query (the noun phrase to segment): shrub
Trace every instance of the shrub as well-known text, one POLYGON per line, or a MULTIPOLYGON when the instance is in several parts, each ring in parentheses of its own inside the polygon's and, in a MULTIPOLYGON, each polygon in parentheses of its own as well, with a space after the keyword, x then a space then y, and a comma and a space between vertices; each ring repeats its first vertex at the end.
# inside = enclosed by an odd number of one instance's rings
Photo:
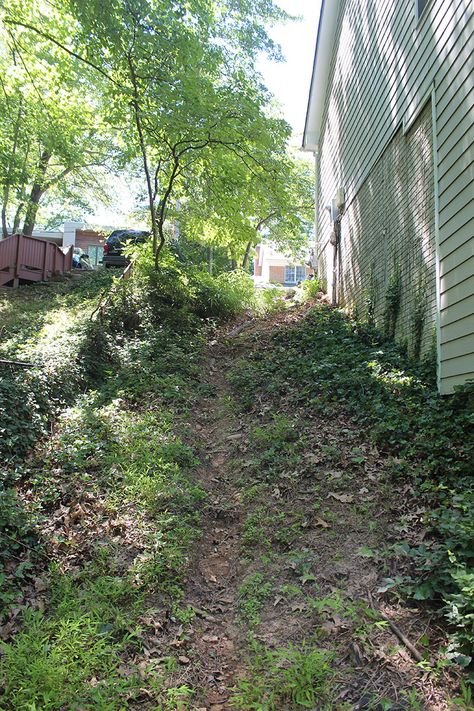
POLYGON ((302 296, 301 301, 305 302, 309 300, 315 300, 320 292, 322 291, 320 278, 316 277, 312 279, 306 279, 302 284, 301 288, 302 296))
POLYGON ((221 320, 226 320, 234 317, 246 309, 250 309, 256 306, 255 291, 252 278, 245 271, 237 270, 230 272, 225 272, 216 277, 212 277, 209 273, 199 272, 194 274, 195 293, 193 307, 196 314, 202 318, 215 318, 221 320))

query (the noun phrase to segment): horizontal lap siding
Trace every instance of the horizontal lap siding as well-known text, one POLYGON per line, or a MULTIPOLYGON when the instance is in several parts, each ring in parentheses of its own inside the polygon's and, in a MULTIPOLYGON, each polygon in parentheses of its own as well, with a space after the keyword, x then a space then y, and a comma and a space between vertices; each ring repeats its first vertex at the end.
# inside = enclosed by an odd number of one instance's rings
POLYGON ((447 70, 437 89, 437 120, 439 187, 440 299, 440 366, 442 392, 448 392, 463 379, 474 379, 474 155, 474 88, 473 55, 474 19, 472 11, 467 11, 463 37, 468 36, 468 40, 459 50, 459 56, 453 64, 453 74, 447 70))
POLYGON ((436 266, 434 228, 434 205, 431 107, 427 106, 408 133, 404 136, 401 130, 396 134, 349 206, 342 220, 341 270, 339 296, 346 305, 356 306, 359 313, 367 316, 368 303, 371 303, 377 325, 384 328, 385 295, 391 278, 396 268, 400 270, 402 289, 401 311, 397 323, 396 338, 407 343, 410 352, 416 351, 413 318, 418 302, 425 301, 421 353, 427 353, 433 346, 433 335, 436 318, 436 266))
MULTIPOLYGON (((342 274, 344 281, 342 300, 363 306, 370 280, 386 287, 394 258, 399 261, 406 281, 399 338, 409 338, 410 309, 415 305, 413 276, 424 271, 430 300, 427 323, 432 326, 436 313, 436 297, 434 233, 433 173, 425 166, 410 165, 404 153, 400 129, 403 121, 411 123, 434 84, 436 99, 441 311, 441 369, 442 391, 449 391, 459 374, 444 374, 444 363, 459 358, 460 369, 470 362, 463 350, 472 334, 472 319, 456 318, 459 337, 450 340, 449 358, 445 356, 443 329, 449 320, 445 310, 453 309, 469 295, 474 213, 473 47, 474 19, 471 3, 466 0, 432 0, 417 25, 412 0, 345 0, 340 14, 319 147, 319 238, 321 246, 327 241, 330 225, 326 209, 339 186, 346 190, 346 211, 342 225, 342 274), (400 184, 400 173, 411 172, 404 186, 400 184), (413 176, 423 174, 424 186, 419 179, 409 182, 413 176), (395 161, 394 170, 390 174, 389 161, 395 161), (452 355, 457 346, 460 355, 452 355)), ((331 285, 332 249, 329 245, 321 258, 329 289, 331 285)), ((422 131, 424 141, 431 126, 430 104, 423 110, 422 131)), ((406 135, 408 141, 420 127, 419 116, 406 135)), ((376 312, 382 319, 383 300, 381 292, 376 312)), ((474 362, 466 372, 466 378, 474 377, 474 362)), ((427 349, 430 336, 427 327, 423 344, 427 349)))

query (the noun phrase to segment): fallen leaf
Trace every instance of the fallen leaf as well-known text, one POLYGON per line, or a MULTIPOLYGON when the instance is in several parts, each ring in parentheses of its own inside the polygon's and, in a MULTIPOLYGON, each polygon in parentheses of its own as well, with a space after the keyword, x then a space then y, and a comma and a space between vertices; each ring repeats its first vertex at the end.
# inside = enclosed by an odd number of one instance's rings
POLYGON ((349 494, 339 494, 334 492, 330 492, 327 497, 331 497, 343 503, 349 503, 353 502, 353 496, 349 494))
POLYGON ((307 606, 305 604, 301 603, 295 603, 295 604, 291 606, 292 613, 293 612, 304 612, 307 610, 307 606))
POLYGON ((178 657, 178 660, 181 664, 186 665, 190 663, 190 659, 187 657, 183 655, 178 657))
POLYGON ((328 523, 324 520, 320 518, 317 518, 313 523, 314 526, 321 527, 325 529, 327 529, 331 527, 329 523, 328 523))
POLYGON ((322 460, 322 456, 317 454, 310 452, 304 454, 304 459, 309 462, 312 463, 320 463, 322 460))
POLYGON ((39 592, 43 591, 47 589, 47 585, 44 580, 38 577, 33 579, 35 580, 34 581, 35 589, 39 592))

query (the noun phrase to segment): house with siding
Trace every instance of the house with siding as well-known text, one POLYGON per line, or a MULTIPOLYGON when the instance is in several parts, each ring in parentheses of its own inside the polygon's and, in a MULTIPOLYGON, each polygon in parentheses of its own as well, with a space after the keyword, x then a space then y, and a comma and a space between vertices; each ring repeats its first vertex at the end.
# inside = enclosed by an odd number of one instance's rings
POLYGON ((320 277, 336 303, 355 309, 395 335, 414 355, 436 352, 440 393, 451 393, 455 386, 474 378, 474 3, 470 0, 323 0, 319 26, 303 143, 303 148, 314 153, 316 165, 316 252, 320 277))

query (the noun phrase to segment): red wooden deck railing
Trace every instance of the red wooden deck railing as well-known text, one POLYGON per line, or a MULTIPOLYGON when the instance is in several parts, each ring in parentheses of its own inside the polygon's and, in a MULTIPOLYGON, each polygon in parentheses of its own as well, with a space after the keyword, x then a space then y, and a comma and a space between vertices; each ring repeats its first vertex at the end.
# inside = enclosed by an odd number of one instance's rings
POLYGON ((73 247, 72 246, 65 252, 55 244, 41 239, 16 234, 0 241, 0 286, 7 285, 18 287, 19 280, 30 281, 45 281, 52 276, 66 272, 71 271, 73 247))

